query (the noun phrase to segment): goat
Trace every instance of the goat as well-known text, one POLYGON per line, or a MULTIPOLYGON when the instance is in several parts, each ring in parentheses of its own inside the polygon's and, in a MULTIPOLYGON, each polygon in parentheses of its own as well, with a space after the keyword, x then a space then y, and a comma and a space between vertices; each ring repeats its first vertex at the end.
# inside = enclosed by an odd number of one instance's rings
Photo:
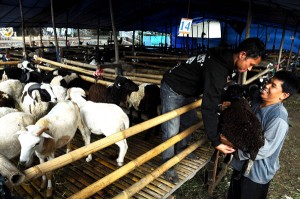
POLYGON ((19 102, 21 108, 24 112, 32 114, 38 119, 44 116, 52 107, 53 103, 57 103, 57 99, 53 92, 51 87, 49 84, 29 83, 27 84, 26 84, 22 93, 23 93, 20 100, 20 104, 19 102))
POLYGON ((250 159, 245 162, 237 178, 239 178, 245 173, 249 174, 252 165, 259 150, 264 144, 264 138, 260 121, 258 119, 252 111, 250 106, 247 100, 242 98, 232 99, 229 107, 222 111, 219 118, 218 129, 221 138, 221 142, 228 145, 242 150, 250 153, 250 159))
POLYGON ((41 73, 36 70, 33 63, 28 61, 29 60, 25 60, 21 62, 23 63, 19 63, 18 66, 22 71, 22 73, 20 77, 19 76, 19 80, 23 83, 35 82, 40 83, 42 82, 42 77, 41 73))
MULTIPOLYGON (((80 111, 76 103, 69 101, 65 101, 63 102, 58 102, 49 113, 40 119, 33 125, 27 125, 26 130, 22 130, 18 132, 19 136, 18 139, 20 143, 21 147, 21 152, 19 161, 20 165, 28 167, 31 164, 34 151, 41 163, 45 162, 46 157, 49 160, 53 159, 56 149, 60 148, 66 145, 68 145, 67 153, 70 149, 69 143, 74 136, 78 127, 86 143, 86 139, 85 128, 80 115, 80 111)), ((47 174, 48 180, 48 185, 46 193, 46 197, 52 196, 52 184, 51 180, 52 176, 47 174)), ((43 190, 46 186, 46 177, 44 174, 43 179, 41 186, 43 190)))
POLYGON ((121 102, 125 102, 127 97, 131 92, 136 91, 138 90, 138 86, 131 80, 123 76, 118 75, 115 80, 113 84, 108 87, 98 84, 94 84, 90 86, 89 91, 88 100, 95 102, 108 103, 113 103, 119 106, 121 102))
POLYGON ((19 81, 20 80, 13 79, 10 79, 0 82, 0 91, 1 91, 7 94, 13 98, 16 102, 19 102, 20 98, 21 98, 22 92, 24 88, 25 84, 19 81))
POLYGON ((16 157, 20 154, 21 148, 21 147, 18 141, 18 137, 15 133, 22 129, 20 128, 23 126, 33 124, 35 121, 34 117, 30 114, 29 114, 22 112, 14 111, 16 112, 11 112, 4 115, 0 118, 0 153, 6 157, 6 158, 11 159, 16 157))
POLYGON ((16 104, 14 99, 6 93, 2 91, 0 91, 0 107, 6 107, 15 108, 15 106, 16 104))
MULTIPOLYGON (((85 123, 87 128, 90 129, 89 133, 99 134, 97 135, 103 134, 106 136, 108 136, 123 130, 129 128, 129 119, 125 112, 118 106, 114 104, 104 103, 96 103, 91 101, 87 101, 84 99, 85 95, 85 92, 82 88, 74 87, 67 90, 67 98, 69 98, 73 101, 77 103, 80 109, 81 115, 85 123)), ((116 160, 118 165, 121 166, 123 165, 125 155, 127 151, 128 147, 126 140, 126 139, 114 143, 119 146, 120 150, 118 158, 116 160)), ((93 158, 90 154, 85 161, 89 162, 93 158)), ((90 135, 87 142, 90 143, 90 135)))
MULTIPOLYGON (((151 119, 157 116, 159 111, 158 110, 161 103, 160 96, 160 89, 157 85, 153 84, 144 83, 140 85, 139 86, 139 90, 131 93, 132 94, 128 95, 127 102, 127 106, 129 107, 130 111, 130 121, 133 121, 133 110, 136 110, 138 113, 138 118, 141 119, 141 113, 144 113, 147 117, 147 119, 151 119)), ((157 136, 159 132, 158 126, 148 130, 145 136, 146 141, 150 137, 152 132, 154 131, 157 136)))
POLYGON ((13 112, 17 112, 20 111, 14 108, 4 107, 0 107, 0 118, 8 114, 9 113, 13 112))

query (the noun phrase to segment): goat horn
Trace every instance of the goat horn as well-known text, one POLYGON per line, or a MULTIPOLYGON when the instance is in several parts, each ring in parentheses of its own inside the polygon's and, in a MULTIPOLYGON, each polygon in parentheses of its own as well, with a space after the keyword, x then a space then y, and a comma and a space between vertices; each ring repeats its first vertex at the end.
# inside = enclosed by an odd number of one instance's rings
POLYGON ((43 127, 43 128, 39 130, 36 134, 38 136, 40 136, 44 131, 48 131, 49 129, 45 127, 43 127))

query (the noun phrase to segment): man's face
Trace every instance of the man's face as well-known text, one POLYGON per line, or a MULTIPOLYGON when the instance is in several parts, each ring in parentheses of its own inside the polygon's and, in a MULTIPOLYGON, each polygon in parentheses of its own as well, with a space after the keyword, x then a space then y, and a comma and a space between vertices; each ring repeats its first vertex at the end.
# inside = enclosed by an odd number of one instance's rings
POLYGON ((261 57, 255 58, 247 58, 246 53, 247 52, 240 52, 238 56, 238 59, 236 63, 236 68, 239 72, 243 72, 250 71, 254 66, 258 65, 261 61, 261 57))
POLYGON ((261 92, 261 97, 263 101, 273 104, 273 103, 277 103, 281 101, 286 98, 288 94, 283 92, 282 90, 282 86, 283 82, 275 78, 271 78, 270 81, 265 84, 261 92))

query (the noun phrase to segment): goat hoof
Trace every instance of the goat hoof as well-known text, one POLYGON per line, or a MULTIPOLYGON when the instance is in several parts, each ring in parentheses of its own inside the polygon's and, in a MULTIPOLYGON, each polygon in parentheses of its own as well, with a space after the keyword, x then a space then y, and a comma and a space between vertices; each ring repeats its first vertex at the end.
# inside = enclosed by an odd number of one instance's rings
POLYGON ((44 182, 43 180, 42 183, 40 187, 40 191, 44 191, 45 190, 47 186, 46 185, 46 181, 44 182))
POLYGON ((47 188, 46 193, 46 198, 51 198, 53 193, 53 189, 51 188, 47 188))
POLYGON ((123 166, 123 162, 117 162, 118 166, 121 167, 123 166))
POLYGON ((91 155, 90 157, 89 155, 86 159, 86 162, 90 162, 92 159, 91 155))

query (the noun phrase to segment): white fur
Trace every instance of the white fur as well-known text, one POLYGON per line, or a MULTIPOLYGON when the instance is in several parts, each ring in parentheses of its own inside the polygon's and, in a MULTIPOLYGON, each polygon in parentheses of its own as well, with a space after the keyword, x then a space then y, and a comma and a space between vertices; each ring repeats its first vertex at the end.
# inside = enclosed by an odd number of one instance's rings
POLYGON ((0 82, 0 91, 4 92, 11 96, 17 102, 19 102, 20 97, 21 97, 24 86, 24 84, 18 80, 13 79, 10 79, 0 82))
POLYGON ((15 112, 17 112, 20 111, 14 108, 4 107, 0 107, 0 118, 10 113, 15 112))
POLYGON ((22 112, 12 112, 7 114, 0 118, 0 153, 9 159, 16 157, 20 154, 21 149, 16 132, 18 132, 24 126, 26 126, 34 123, 35 121, 33 116, 29 114, 22 112))
MULTIPOLYGON (((129 126, 129 119, 125 112, 118 106, 114 104, 104 103, 96 103, 91 101, 87 101, 82 97, 85 97, 85 93, 83 89, 76 87, 68 89, 68 93, 67 97, 68 97, 73 101, 77 103, 80 109, 80 113, 86 125, 91 132, 95 134, 103 134, 106 136, 108 136, 123 130, 127 129, 129 126)), ((120 167, 123 165, 125 155, 127 151, 128 147, 126 139, 116 142, 120 149, 119 155, 116 161, 120 167)), ((89 161, 93 158, 90 154, 86 160, 89 161)), ((88 139, 88 145, 90 142, 90 136, 88 139)))
MULTIPOLYGON (((74 136, 78 127, 84 139, 86 139, 84 124, 81 119, 79 107, 73 102, 67 101, 57 103, 49 113, 42 118, 37 121, 34 125, 30 125, 26 127, 26 131, 23 130, 19 132, 19 137, 18 137, 21 147, 20 162, 28 166, 31 162, 32 156, 34 151, 42 164, 45 160, 46 159, 50 160, 54 158, 54 154, 57 148, 60 148, 68 144, 74 136), (39 135, 38 132, 42 130, 44 131, 39 135)), ((51 180, 47 190, 47 194, 52 195, 52 187, 51 180)), ((43 180, 41 187, 45 186, 46 182, 43 180)))
POLYGON ((141 100, 144 98, 145 93, 144 91, 146 86, 150 84, 148 83, 144 83, 139 85, 139 90, 135 92, 132 92, 128 98, 127 97, 127 102, 129 107, 133 106, 135 110, 139 110, 139 107, 138 109, 141 100))

